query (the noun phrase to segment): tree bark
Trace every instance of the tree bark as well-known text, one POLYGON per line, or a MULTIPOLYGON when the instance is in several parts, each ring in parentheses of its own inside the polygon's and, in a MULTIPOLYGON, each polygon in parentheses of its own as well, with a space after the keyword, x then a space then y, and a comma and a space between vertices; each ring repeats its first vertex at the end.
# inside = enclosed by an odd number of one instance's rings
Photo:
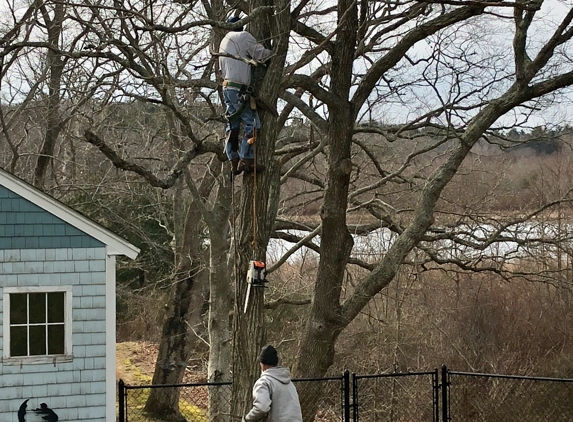
MULTIPOLYGON (((231 296, 231 282, 228 257, 229 249, 229 224, 221 222, 229 222, 231 202, 231 188, 229 180, 230 171, 227 167, 223 174, 217 197, 211 213, 212 220, 209 225, 210 253, 210 294, 208 327, 210 347, 208 369, 208 381, 211 383, 228 382, 232 381, 230 371, 232 351, 231 343, 230 318, 232 305, 231 296)), ((230 389, 226 386, 214 386, 209 388, 209 408, 210 422, 221 422, 229 420, 228 415, 230 411, 230 389)), ((227 162, 222 165, 228 167, 227 162)))
MULTIPOLYGON (((182 382, 190 355, 197 338, 192 328, 201 322, 201 315, 205 298, 204 292, 208 282, 208 272, 205 267, 207 261, 206 256, 202 249, 204 221, 201 217, 201 208, 196 201, 201 199, 195 198, 188 208, 180 249, 176 254, 176 272, 171 290, 166 316, 163 325, 161 339, 153 377, 152 384, 178 384, 182 382)), ((149 413, 168 416, 173 420, 183 420, 179 410, 179 389, 152 389, 146 403, 145 410, 149 413)), ((209 168, 205 173, 200 189, 202 199, 208 196, 213 184, 212 172, 209 168)))
MULTIPOLYGON (((299 353, 294 372, 297 377, 314 377, 324 375, 333 362, 335 342, 345 324, 341 319, 340 297, 345 267, 352 249, 353 241, 346 224, 347 198, 352 168, 351 153, 354 113, 353 105, 349 101, 357 26, 357 6, 355 2, 342 0, 338 2, 339 16, 345 16, 345 22, 339 22, 337 45, 333 54, 331 80, 331 92, 337 93, 337 101, 330 109, 327 136, 329 140, 327 182, 320 214, 322 225, 320 252, 320 258, 310 315, 304 330, 299 348, 299 353)), ((312 421, 316 412, 317 399, 302 401, 304 421, 312 421)), ((318 397, 321 386, 310 383, 303 383, 299 388, 300 397, 318 397)))
MULTIPOLYGON (((278 207, 278 192, 280 168, 273 158, 274 149, 279 128, 277 120, 267 113, 260 113, 262 126, 257 140, 255 153, 257 162, 266 166, 264 173, 243 176, 243 185, 239 217, 234 235, 238 254, 236 268, 236 286, 233 319, 233 394, 231 404, 231 415, 242 416, 250 409, 252 402, 251 392, 253 384, 259 375, 258 355, 265 341, 264 300, 264 288, 258 287, 251 288, 247 312, 243 312, 247 287, 246 278, 249 261, 256 260, 266 262, 266 251, 278 207)), ((255 91, 267 104, 276 105, 288 47, 290 28, 290 0, 257 0, 250 3, 252 9, 262 6, 275 6, 276 14, 271 16, 260 16, 249 24, 248 30, 259 40, 264 40, 268 49, 272 47, 274 54, 268 69, 256 68, 253 77, 255 91)))
MULTIPOLYGON (((43 190, 47 169, 52 159, 56 143, 62 128, 62 124, 60 114, 60 95, 64 62, 62 56, 52 49, 48 49, 46 55, 46 65, 49 70, 47 107, 46 129, 41 149, 40 149, 34 172, 34 185, 43 190)), ((48 33, 48 43, 54 48, 58 50, 61 36, 65 10, 65 4, 57 2, 54 5, 54 15, 52 20, 45 6, 39 8, 42 12, 48 33)))
MULTIPOLYGON (((207 273, 203 267, 205 262, 204 257, 199 254, 201 234, 204 222, 199 217, 199 211, 192 203, 187 212, 181 250, 177 255, 177 269, 170 292, 166 315, 163 324, 155 369, 153 375, 152 384, 180 384, 183 380, 193 345, 196 340, 196 336, 190 328, 200 317, 202 306, 204 299, 200 294, 202 286, 207 283, 207 273)), ((152 389, 145 405, 145 410, 152 414, 168 416, 175 420, 186 420, 179 414, 179 389, 152 389)))
MULTIPOLYGON (((193 274, 200 269, 193 265, 189 268, 182 267, 176 277, 170 296, 168 307, 167 316, 163 324, 161 341, 159 347, 157 360, 153 377, 152 384, 180 384, 183 379, 194 340, 195 334, 188 328, 192 324, 191 320, 202 307, 203 298, 196 292, 200 289, 201 283, 198 279, 198 274, 193 274)), ((167 388, 165 389, 151 389, 145 407, 145 411, 162 417, 172 421, 183 421, 187 420, 179 413, 179 388, 167 388)))

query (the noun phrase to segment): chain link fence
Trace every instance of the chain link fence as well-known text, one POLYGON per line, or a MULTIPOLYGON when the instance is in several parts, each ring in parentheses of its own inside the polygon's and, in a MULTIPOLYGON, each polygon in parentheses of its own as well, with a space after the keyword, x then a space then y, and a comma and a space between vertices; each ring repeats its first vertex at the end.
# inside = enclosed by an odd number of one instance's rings
POLYGON ((438 417, 438 399, 437 395, 438 373, 436 369, 434 372, 402 373, 375 375, 353 376, 353 418, 355 422, 376 422, 380 421, 399 422, 436 422, 438 417))
POLYGON ((210 422, 230 419, 229 417, 232 383, 207 383, 171 385, 137 386, 127 386, 120 381, 119 386, 119 422, 126 422, 210 422), (156 402, 171 403, 177 400, 180 415, 170 415, 156 407, 154 411, 150 411, 148 401, 152 389, 156 390, 156 402))
MULTIPOLYGON (((149 386, 128 386, 120 381, 119 388, 119 422, 154 422, 165 421, 210 422, 235 420, 240 418, 230 416, 230 406, 232 383, 206 384, 161 385, 149 386), (152 389, 156 390, 156 401, 170 403, 177 399, 180 415, 168 415, 160 410, 153 413, 146 406, 152 389)), ((306 414, 315 414, 314 422, 335 422, 343 420, 343 377, 333 377, 331 378, 303 379, 293 380, 299 394, 300 403, 306 414)))
POLYGON ((453 422, 458 421, 487 422, 492 421, 515 422, 568 422, 573 421, 573 379, 563 379, 466 373, 449 371, 448 389, 449 419, 453 422))
MULTIPOLYGON (((454 372, 443 366, 440 378, 438 372, 400 373, 352 376, 347 371, 340 377, 293 380, 298 392, 305 422, 489 422, 493 421, 510 422, 573 422, 573 379, 565 379, 454 372)), ((232 388, 232 383, 194 384, 143 386, 127 386, 120 380, 119 387, 119 422, 231 422, 241 418, 229 416, 232 388), (176 403, 179 411, 176 416, 160 410, 154 414, 147 410, 151 390, 156 390, 153 395, 157 402, 176 403)))
POLYGON ((298 393, 302 411, 305 422, 309 420, 316 422, 338 422, 344 420, 345 399, 344 376, 339 377, 307 379, 296 379, 292 381, 296 387, 298 393), (308 416, 314 414, 314 419, 308 416))

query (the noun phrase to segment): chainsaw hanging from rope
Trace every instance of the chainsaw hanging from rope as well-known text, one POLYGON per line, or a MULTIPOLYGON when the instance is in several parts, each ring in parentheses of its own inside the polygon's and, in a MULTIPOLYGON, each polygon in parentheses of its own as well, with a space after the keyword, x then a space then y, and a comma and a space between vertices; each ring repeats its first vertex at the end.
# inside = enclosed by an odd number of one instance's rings
POLYGON ((251 291, 251 287, 259 287, 266 288, 265 284, 269 281, 266 278, 267 272, 265 263, 261 261, 249 261, 249 268, 247 274, 247 288, 244 307, 244 313, 246 313, 248 308, 251 291))

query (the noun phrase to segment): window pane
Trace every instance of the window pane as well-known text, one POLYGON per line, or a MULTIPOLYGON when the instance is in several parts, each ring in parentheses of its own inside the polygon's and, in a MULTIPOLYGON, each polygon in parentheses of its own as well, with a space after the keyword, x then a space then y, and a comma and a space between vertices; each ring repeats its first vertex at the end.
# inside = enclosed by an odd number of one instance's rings
POLYGON ((46 337, 45 339, 46 331, 46 326, 30 326, 29 330, 30 336, 30 355, 46 355, 46 337))
POLYGON ((27 320, 27 294, 10 294, 10 324, 26 324, 27 320))
POLYGON ((55 354, 64 354, 64 325, 49 325, 48 328, 48 354, 52 355, 55 354))
POLYGON ((27 327, 10 327, 10 356, 27 356, 27 327))
POLYGON ((46 322, 46 293, 29 293, 30 323, 42 323, 46 322))
POLYGON ((48 322, 52 323, 59 322, 64 322, 64 292, 56 292, 48 294, 48 322))

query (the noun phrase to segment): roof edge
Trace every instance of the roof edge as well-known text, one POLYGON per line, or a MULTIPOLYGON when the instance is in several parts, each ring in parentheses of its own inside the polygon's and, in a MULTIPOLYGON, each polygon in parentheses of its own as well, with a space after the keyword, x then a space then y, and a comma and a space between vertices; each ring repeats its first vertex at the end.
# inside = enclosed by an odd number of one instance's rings
POLYGON ((123 255, 131 259, 135 259, 141 250, 116 234, 47 194, 41 191, 23 180, 0 168, 0 183, 10 190, 43 209, 103 243, 114 251, 113 255, 123 255))

